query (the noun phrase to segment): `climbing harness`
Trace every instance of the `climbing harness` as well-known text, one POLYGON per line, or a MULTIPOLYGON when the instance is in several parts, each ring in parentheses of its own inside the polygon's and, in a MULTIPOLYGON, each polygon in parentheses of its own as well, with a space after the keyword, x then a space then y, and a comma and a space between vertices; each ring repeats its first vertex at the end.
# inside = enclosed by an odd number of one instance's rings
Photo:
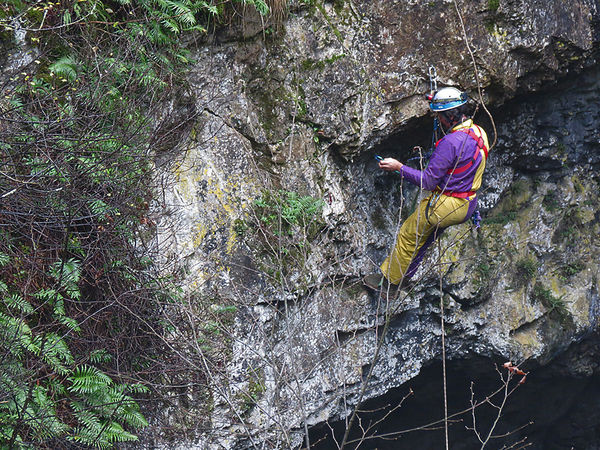
POLYGON ((464 165, 447 171, 447 174, 452 175, 461 173, 465 171, 475 164, 475 163, 482 150, 485 155, 486 161, 488 157, 488 150, 484 142, 482 135, 481 130, 477 125, 472 125, 477 128, 480 134, 481 135, 476 134, 471 128, 467 129, 461 129, 456 131, 466 133, 470 137, 476 141, 477 145, 474 153, 470 160, 464 165))

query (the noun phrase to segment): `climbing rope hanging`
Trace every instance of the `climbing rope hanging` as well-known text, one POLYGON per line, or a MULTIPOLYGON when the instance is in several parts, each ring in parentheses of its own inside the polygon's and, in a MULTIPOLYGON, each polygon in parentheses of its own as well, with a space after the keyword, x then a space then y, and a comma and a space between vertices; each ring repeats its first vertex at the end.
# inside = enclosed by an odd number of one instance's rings
MULTIPOLYGON (((346 430, 339 446, 342 450, 349 442, 350 432, 357 418, 357 414, 365 396, 366 388, 373 375, 374 368, 379 358, 385 337, 389 329, 391 317, 397 312, 398 306, 393 307, 390 312, 390 305, 386 300, 385 311, 385 318, 381 334, 377 333, 380 328, 376 328, 376 349, 368 372, 362 381, 358 396, 356 400, 357 406, 352 409, 352 413, 346 423, 346 430)), ((448 427, 449 421, 447 391, 446 353, 445 334, 445 318, 443 289, 443 265, 439 265, 439 285, 441 325, 441 335, 443 382, 444 418, 445 438, 445 449, 449 450, 449 434, 448 427)), ((475 78, 477 85, 479 104, 486 112, 490 119, 494 134, 494 140, 489 149, 493 148, 497 141, 497 133, 494 120, 483 99, 481 84, 475 58, 470 46, 463 20, 457 1, 453 0, 459 18, 466 47, 471 57, 475 73, 475 78)), ((430 92, 437 92, 437 72, 435 66, 429 66, 428 71, 430 92)), ((437 133, 441 129, 435 119, 432 137, 431 154, 437 141, 437 133)), ((419 158, 423 167, 423 157, 420 147, 414 147, 421 152, 419 158)), ((440 259, 442 255, 441 241, 438 240, 440 259)), ((478 222, 474 226, 478 228, 478 222)))
MULTIPOLYGON (((449 450, 448 411, 447 388, 446 353, 445 342, 445 317, 443 291, 443 273, 440 266, 439 277, 440 307, 442 360, 443 384, 444 419, 445 439, 445 449, 449 450)), ((488 150, 492 150, 497 141, 497 130, 493 116, 487 107, 483 98, 481 83, 474 53, 470 45, 463 18, 458 4, 458 0, 454 0, 454 5, 460 24, 466 48, 471 58, 473 66, 478 95, 478 107, 481 106, 487 114, 490 120, 492 127, 494 136, 493 141, 488 150)), ((437 88, 437 74, 435 69, 429 68, 430 85, 430 89, 437 88)), ((473 219, 474 228, 479 228, 480 220, 479 211, 473 219)), ((441 257, 441 244, 438 240, 438 248, 441 257)), ((434 123, 434 140, 436 137, 436 126, 434 123)))
POLYGON ((471 48, 467 34, 463 18, 458 4, 458 0, 454 0, 455 9, 458 16, 466 48, 470 55, 474 70, 475 78, 477 84, 478 94, 478 99, 479 103, 487 114, 490 120, 493 129, 494 137, 492 143, 489 148, 490 152, 493 149, 497 142, 497 130, 493 116, 487 107, 484 101, 482 91, 480 79, 475 56, 471 48))
MULTIPOLYGON (((429 148, 427 152, 423 153, 423 149, 419 146, 415 146, 412 151, 420 154, 417 156, 411 157, 407 159, 407 162, 415 160, 419 160, 422 167, 423 165, 423 158, 428 159, 431 155, 435 149, 435 145, 438 139, 439 123, 437 117, 434 117, 433 124, 433 129, 431 143, 429 148)), ((430 96, 433 96, 438 89, 437 82, 437 72, 435 66, 431 65, 428 69, 429 81, 429 86, 430 96)))

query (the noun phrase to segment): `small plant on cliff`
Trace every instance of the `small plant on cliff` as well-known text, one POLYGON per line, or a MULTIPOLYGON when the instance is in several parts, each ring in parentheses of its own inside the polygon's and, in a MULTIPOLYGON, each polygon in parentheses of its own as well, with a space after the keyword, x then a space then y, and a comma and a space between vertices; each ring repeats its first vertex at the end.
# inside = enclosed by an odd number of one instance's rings
POLYGON ((550 190, 544 197, 542 201, 542 205, 550 212, 555 212, 560 206, 559 198, 558 193, 554 190, 550 190))
POLYGON ((566 280, 571 277, 575 275, 585 269, 585 264, 579 261, 567 264, 561 268, 560 273, 561 279, 566 280))
POLYGON ((488 0, 488 9, 493 12, 495 12, 499 9, 500 1, 501 0, 488 0))
POLYGON ((323 201, 309 196, 301 196, 294 192, 280 191, 265 191, 260 199, 256 200, 254 203, 258 216, 265 225, 279 227, 275 232, 277 234, 284 232, 290 236, 294 234, 294 227, 301 227, 308 231, 313 229, 312 224, 318 225, 320 223, 319 216, 323 207, 323 201))
POLYGON ((531 255, 519 260, 516 264, 518 282, 522 283, 526 283, 532 280, 536 276, 538 268, 538 263, 531 255))
POLYGON ((324 204, 322 200, 307 196, 302 196, 294 192, 279 190, 263 192, 262 196, 254 202, 253 209, 250 215, 249 225, 254 231, 253 236, 258 238, 261 253, 266 257, 264 271, 279 281, 283 281, 288 274, 298 270, 306 275, 304 268, 310 252, 310 243, 316 236, 323 226, 321 215, 324 204))
POLYGON ((558 297, 553 294, 551 290, 545 287, 540 283, 536 283, 532 292, 532 296, 533 300, 538 301, 548 308, 548 313, 556 312, 561 319, 565 319, 569 314, 569 312, 564 301, 564 294, 558 297))

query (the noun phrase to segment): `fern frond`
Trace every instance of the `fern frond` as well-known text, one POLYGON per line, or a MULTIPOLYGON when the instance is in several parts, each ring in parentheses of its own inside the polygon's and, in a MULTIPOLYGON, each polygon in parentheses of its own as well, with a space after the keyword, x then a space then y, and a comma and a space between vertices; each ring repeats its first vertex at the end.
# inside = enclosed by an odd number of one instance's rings
MULTIPOLYGON (((77 72, 78 67, 77 64, 72 56, 64 56, 49 66, 49 70, 53 73, 57 75, 65 78, 69 81, 74 81, 77 77, 78 73, 77 72)), ((68 11, 66 11, 63 20, 67 22, 66 18, 68 14, 68 20, 70 24, 70 15, 68 11)))
POLYGON ((122 426, 118 423, 114 421, 111 421, 105 425, 103 434, 104 439, 112 443, 123 442, 137 441, 138 437, 124 430, 122 426))
POLYGON ((77 283, 80 278, 80 266, 78 261, 74 258, 71 258, 66 261, 58 261, 53 264, 50 269, 50 273, 57 281, 61 281, 64 283, 77 283))
POLYGON ((105 389, 112 384, 112 380, 109 376, 92 366, 83 365, 75 369, 72 375, 69 379, 71 383, 69 390, 74 393, 93 393, 101 389, 105 389))
POLYGON ((85 429, 97 434, 100 432, 102 425, 99 417, 95 414, 85 407, 82 407, 82 410, 76 410, 75 416, 77 420, 85 429))
POLYGON ((22 296, 17 293, 14 293, 4 298, 4 303, 10 308, 21 313, 28 314, 33 313, 34 310, 30 303, 24 300, 22 296))
POLYGON ((34 297, 39 299, 43 301, 47 301, 52 302, 56 300, 57 299, 63 299, 62 295, 56 290, 54 289, 49 289, 43 288, 33 294, 34 297))
POLYGON ((90 211, 96 216, 101 216, 109 212, 111 208, 104 201, 100 199, 95 199, 89 202, 90 211))
POLYGON ((179 24, 175 21, 169 18, 163 18, 161 22, 162 25, 173 34, 179 34, 180 30, 179 24))
POLYGON ((196 20, 193 13, 187 5, 183 3, 178 1, 168 0, 161 0, 166 3, 174 15, 175 20, 181 23, 188 25, 194 25, 196 22, 196 20))
POLYGON ((63 316, 59 318, 59 322, 63 325, 72 330, 76 332, 80 332, 82 330, 81 329, 78 322, 74 319, 69 317, 63 316))
POLYGON ((130 384, 126 385, 126 392, 128 392, 136 394, 145 394, 150 392, 149 388, 148 387, 144 385, 139 383, 134 383, 136 384, 130 384))
POLYGON ((136 408, 126 410, 122 412, 120 416, 124 419, 129 426, 136 428, 143 428, 148 426, 148 423, 146 419, 143 415, 139 410, 139 407, 136 403, 136 408))
POLYGON ((0 253, 0 267, 4 267, 6 265, 10 262, 10 256, 4 253, 0 253))
POLYGON ((63 15, 63 24, 66 25, 70 25, 72 22, 72 15, 71 17, 70 11, 66 10, 63 15))
POLYGON ((49 364, 52 369, 59 374, 66 375, 71 372, 65 364, 73 364, 74 359, 67 344, 62 337, 54 333, 45 334, 46 342, 43 353, 41 356, 44 361, 49 364))
POLYGON ((268 4, 263 0, 243 0, 243 3, 253 5, 260 14, 264 16, 268 15, 270 12, 270 8, 268 4))
POLYGON ((64 299, 60 298, 54 305, 53 312, 55 316, 59 317, 63 317, 65 316, 64 299))
POLYGON ((112 355, 105 349, 98 349, 98 350, 91 351, 89 356, 92 363, 103 363, 108 362, 112 360, 112 355))

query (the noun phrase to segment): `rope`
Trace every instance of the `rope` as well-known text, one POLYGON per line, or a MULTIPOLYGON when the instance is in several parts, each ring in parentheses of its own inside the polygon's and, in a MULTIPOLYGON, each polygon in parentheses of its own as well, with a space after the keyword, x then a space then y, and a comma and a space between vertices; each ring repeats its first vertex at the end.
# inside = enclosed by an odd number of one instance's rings
MULTIPOLYGON (((349 419, 346 424, 346 429, 338 450, 343 450, 346 444, 348 444, 351 430, 358 414, 359 408, 363 401, 367 387, 373 375, 386 336, 390 326, 391 320, 398 309, 390 310, 390 303, 389 299, 391 294, 391 286, 388 285, 386 293, 379 291, 376 315, 377 317, 381 303, 382 298, 385 294, 385 319, 383 328, 380 336, 377 337, 378 329, 375 325, 375 336, 377 343, 370 367, 366 377, 362 382, 361 387, 356 404, 349 419)), ((404 202, 403 183, 403 178, 401 178, 400 185, 400 199, 401 197, 400 211, 402 210, 404 202)), ((398 235, 402 221, 399 216, 396 231, 396 236, 398 235)), ((394 298, 400 295, 399 290, 395 292, 394 298)))
MULTIPOLYGON (((386 317, 381 335, 378 340, 371 366, 367 375, 363 382, 358 396, 357 403, 346 425, 346 429, 339 448, 342 450, 346 444, 350 443, 349 437, 351 429, 357 416, 358 409, 363 400, 367 386, 373 374, 375 366, 379 358, 380 352, 390 325, 391 318, 395 311, 389 311, 389 300, 386 304, 386 317)), ((441 323, 441 333, 443 384, 444 414, 445 444, 445 449, 449 450, 449 442, 447 384, 446 352, 445 341, 445 314, 443 296, 443 275, 441 266, 440 265, 439 279, 441 323)), ((477 66, 473 52, 470 47, 463 19, 458 6, 457 0, 454 0, 455 8, 459 18, 465 43, 473 64, 478 91, 479 103, 486 112, 490 119, 494 135, 494 139, 489 148, 491 150, 495 145, 497 141, 497 131, 494 119, 484 102, 482 92, 477 66)), ((437 74, 434 66, 429 67, 430 88, 433 91, 437 90, 437 74)), ((439 128, 437 122, 434 122, 434 127, 433 140, 435 141, 436 133, 439 128)), ((418 158, 422 166, 423 160, 423 156, 419 147, 420 154, 418 158)), ((440 255, 442 254, 441 247, 441 241, 437 240, 438 248, 440 255)), ((478 228, 478 223, 475 223, 475 227, 478 228)))
MULTIPOLYGON (((442 358, 443 386, 444 410, 445 448, 447 450, 449 450, 448 410, 447 387, 446 353, 445 340, 445 316, 443 296, 443 274, 440 266, 439 278, 440 282, 439 288, 440 292, 441 334, 442 358)), ((481 84, 474 54, 470 46, 463 18, 458 5, 458 0, 454 0, 455 8, 460 22, 464 40, 467 50, 470 54, 473 65, 478 92, 479 102, 487 114, 490 119, 494 134, 494 138, 489 150, 493 148, 497 141, 497 131, 494 119, 492 115, 486 106, 483 98, 481 84)), ((441 256, 441 243, 438 239, 438 249, 441 256)), ((474 224, 478 227, 478 223, 474 224)))
POLYGON ((487 114, 490 119, 493 130, 494 136, 493 142, 490 146, 489 150, 493 149, 497 142, 497 131, 494 119, 491 113, 486 106, 483 98, 481 85, 480 81, 479 74, 476 63, 474 54, 470 46, 463 18, 460 12, 458 4, 458 0, 454 0, 455 8, 460 22, 464 40, 467 49, 470 55, 473 64, 476 81, 478 90, 479 102, 487 114))
MULTIPOLYGON (((443 282, 442 265, 440 265, 439 275, 440 286, 439 284, 440 295, 441 328, 442 360, 443 382, 444 413, 445 444, 445 449, 449 450, 449 441, 448 418, 447 384, 446 358, 445 339, 445 321, 444 317, 445 313, 444 311, 443 290, 442 292, 443 282)), ((438 239, 438 251, 441 257, 442 254, 441 249, 441 241, 438 239)))

